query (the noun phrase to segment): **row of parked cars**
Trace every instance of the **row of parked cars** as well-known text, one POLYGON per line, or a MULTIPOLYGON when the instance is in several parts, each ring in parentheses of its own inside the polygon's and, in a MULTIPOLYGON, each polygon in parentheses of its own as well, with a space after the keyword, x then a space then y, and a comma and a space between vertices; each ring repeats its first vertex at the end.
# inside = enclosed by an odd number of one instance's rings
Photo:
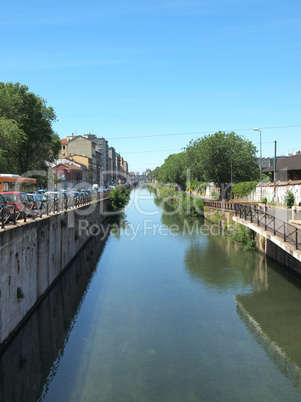
POLYGON ((123 185, 105 185, 95 188, 81 188, 70 190, 52 190, 42 189, 33 193, 29 193, 14 191, 4 192, 0 193, 0 226, 12 219, 17 219, 35 215, 39 211, 45 210, 47 205, 50 210, 60 210, 66 207, 79 205, 90 201, 94 198, 99 198, 103 194, 108 192, 117 187, 121 187, 123 185))
POLYGON ((29 216, 34 214, 36 210, 42 210, 48 203, 48 207, 53 208, 53 204, 57 206, 60 204, 64 206, 79 205, 91 201, 91 199, 97 197, 98 192, 88 189, 78 189, 76 190, 67 191, 63 190, 59 191, 55 190, 51 191, 45 190, 39 190, 34 193, 29 193, 14 191, 4 192, 0 193, 0 221, 6 223, 13 217, 13 214, 17 214, 17 219, 25 216, 29 216))

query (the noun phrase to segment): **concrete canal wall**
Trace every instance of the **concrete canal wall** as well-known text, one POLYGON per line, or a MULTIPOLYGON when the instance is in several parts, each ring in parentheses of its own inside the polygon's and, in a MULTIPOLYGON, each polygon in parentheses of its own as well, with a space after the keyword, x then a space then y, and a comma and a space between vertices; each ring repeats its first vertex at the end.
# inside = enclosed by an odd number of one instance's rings
POLYGON ((63 355, 66 342, 72 328, 75 316, 81 304, 94 273, 95 267, 107 240, 101 235, 91 237, 85 246, 77 256, 69 269, 65 270, 58 280, 54 285, 14 337, 1 354, 0 365, 0 401, 39 401, 43 393, 51 379, 46 380, 54 362, 63 355))
POLYGON ((30 220, 26 223, 21 222, 15 227, 8 228, 0 231, 0 344, 2 347, 27 317, 33 309, 83 247, 92 235, 98 232, 104 219, 104 212, 107 200, 101 200, 74 210, 67 211, 55 214, 42 219, 30 220))
POLYGON ((254 224, 236 217, 234 212, 216 209, 217 208, 204 207, 204 218, 213 223, 220 221, 222 227, 224 227, 228 229, 236 225, 241 224, 247 227, 254 232, 257 249, 287 269, 296 274, 301 275, 301 255, 300 251, 296 251, 293 246, 279 238, 266 231, 254 224))

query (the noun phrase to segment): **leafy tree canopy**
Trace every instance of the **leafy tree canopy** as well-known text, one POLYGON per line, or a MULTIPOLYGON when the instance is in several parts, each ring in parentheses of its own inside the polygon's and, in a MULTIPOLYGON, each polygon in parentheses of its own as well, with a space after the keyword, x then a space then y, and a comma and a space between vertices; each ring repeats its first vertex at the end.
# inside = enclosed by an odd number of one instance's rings
POLYGON ((211 181, 219 185, 226 183, 255 180, 259 178, 259 168, 256 162, 256 147, 249 141, 238 135, 233 132, 228 133, 222 132, 217 133, 205 136, 201 139, 190 142, 186 148, 187 157, 193 176, 199 180, 211 181))
POLYGON ((27 138, 24 132, 19 128, 17 124, 14 120, 1 117, 0 120, 0 142, 1 146, 0 151, 0 172, 14 173, 18 173, 18 166, 17 162, 19 153, 22 151, 22 146, 26 142, 27 138))
POLYGON ((162 166, 154 170, 154 177, 166 183, 170 182, 171 183, 176 183, 182 188, 185 186, 186 180, 187 161, 185 152, 180 152, 182 153, 169 155, 162 166))
POLYGON ((29 91, 27 86, 16 83, 6 83, 0 82, 0 139, 1 143, 0 154, 0 168, 2 173, 16 173, 21 174, 27 171, 45 169, 45 161, 51 162, 56 158, 59 152, 61 145, 58 135, 54 133, 51 124, 57 119, 52 107, 47 107, 45 100, 29 91))

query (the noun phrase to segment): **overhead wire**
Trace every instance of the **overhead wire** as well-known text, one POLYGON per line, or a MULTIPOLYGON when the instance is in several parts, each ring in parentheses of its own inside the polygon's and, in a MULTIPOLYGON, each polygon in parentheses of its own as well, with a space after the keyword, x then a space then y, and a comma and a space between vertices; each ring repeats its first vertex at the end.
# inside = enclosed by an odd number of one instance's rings
MULTIPOLYGON (((108 140, 117 140, 126 139, 145 138, 158 137, 171 136, 186 135, 207 134, 211 134, 221 130, 211 130, 209 131, 205 131, 187 132, 175 133, 159 134, 137 135, 133 136, 119 137, 108 138, 108 140)), ((297 125, 279 126, 264 127, 260 127, 261 130, 270 129, 290 128, 301 127, 301 123, 297 125)), ((255 128, 251 127, 253 128, 245 128, 226 130, 222 130, 222 131, 226 132, 237 131, 251 131, 255 128)))

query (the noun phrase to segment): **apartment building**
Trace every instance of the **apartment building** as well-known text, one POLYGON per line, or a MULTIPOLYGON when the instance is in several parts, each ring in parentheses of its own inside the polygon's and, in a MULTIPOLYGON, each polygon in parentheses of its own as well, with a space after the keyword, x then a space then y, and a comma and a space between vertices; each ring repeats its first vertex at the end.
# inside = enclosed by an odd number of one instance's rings
POLYGON ((113 183, 114 181, 115 183, 117 179, 116 170, 116 155, 115 148, 111 147, 108 148, 109 162, 109 181, 113 183))
POLYGON ((106 139, 102 137, 98 138, 95 134, 88 133, 81 136, 75 136, 73 135, 61 140, 62 147, 58 158, 65 158, 76 163, 78 163, 86 167, 85 175, 89 184, 106 184, 120 180, 124 181, 128 173, 128 163, 117 153, 113 147, 109 147, 106 139))

